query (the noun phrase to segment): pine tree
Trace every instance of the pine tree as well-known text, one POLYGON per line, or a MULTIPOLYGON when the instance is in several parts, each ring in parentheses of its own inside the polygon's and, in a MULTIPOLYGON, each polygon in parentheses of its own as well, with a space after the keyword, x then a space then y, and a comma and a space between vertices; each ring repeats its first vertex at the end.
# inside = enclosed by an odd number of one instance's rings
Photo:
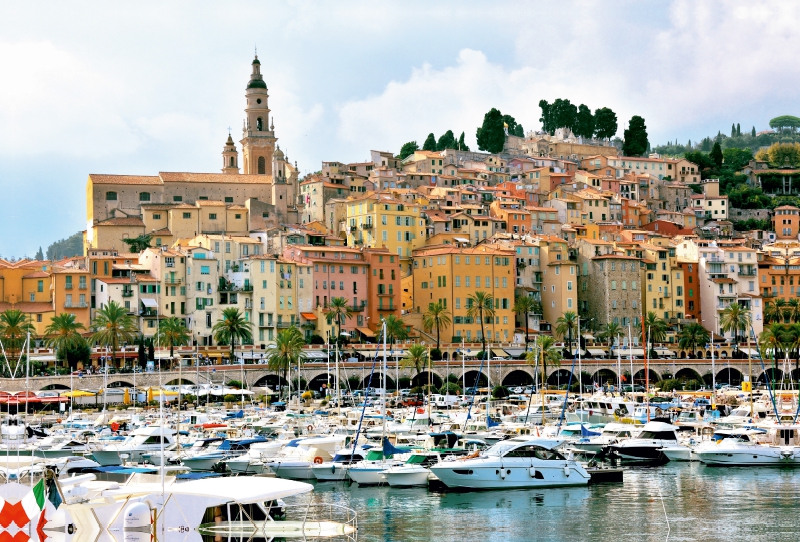
POLYGON ((466 144, 464 140, 466 134, 462 131, 457 144, 458 150, 463 151, 468 151, 470 150, 468 146, 466 144))
POLYGON ((523 126, 521 124, 517 124, 513 135, 514 135, 525 138, 523 126))
POLYGON ((485 151, 492 153, 498 153, 502 151, 505 143, 505 134, 503 116, 501 112, 495 108, 493 108, 485 114, 482 126, 477 128, 476 135, 479 149, 485 151))
POLYGON ((448 130, 438 139, 436 146, 436 150, 441 151, 448 149, 452 149, 456 148, 457 143, 452 130, 448 130))
POLYGON ((427 137, 423 145, 422 150, 427 151, 436 151, 436 139, 433 133, 430 133, 427 137))
POLYGON ((723 155, 719 141, 716 141, 714 145, 709 155, 709 156, 719 168, 722 164, 723 160, 723 155))
POLYGON ((615 136, 617 132, 618 126, 616 114, 611 109, 604 107, 595 110, 594 116, 595 126, 595 137, 602 139, 609 139, 615 136))
POLYGON ((641 156, 647 151, 649 143, 645 120, 640 116, 634 114, 629 123, 629 127, 624 132, 623 155, 628 156, 641 156))

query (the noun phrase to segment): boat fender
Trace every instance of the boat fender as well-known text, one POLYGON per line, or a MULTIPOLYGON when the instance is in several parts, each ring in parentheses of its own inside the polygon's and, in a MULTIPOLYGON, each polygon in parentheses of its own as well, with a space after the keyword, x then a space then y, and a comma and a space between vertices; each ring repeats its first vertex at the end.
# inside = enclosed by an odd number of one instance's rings
POLYGON ((313 461, 314 463, 318 465, 323 463, 323 458, 319 456, 316 456, 313 461))
POLYGON ((569 477, 570 475, 571 468, 567 465, 565 465, 564 468, 564 472, 565 476, 569 477))
POLYGON ((307 427, 307 431, 311 432, 312 430, 313 432, 313 425, 309 424, 307 427))
POLYGON ((332 474, 335 473, 336 466, 335 463, 331 465, 331 472, 332 474))

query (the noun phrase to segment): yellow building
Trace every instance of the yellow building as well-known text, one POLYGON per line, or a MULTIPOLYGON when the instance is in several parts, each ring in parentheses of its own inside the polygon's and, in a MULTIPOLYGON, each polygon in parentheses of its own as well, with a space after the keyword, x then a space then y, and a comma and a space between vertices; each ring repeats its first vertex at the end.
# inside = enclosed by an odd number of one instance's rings
POLYGON ((487 340, 491 342, 507 342, 513 340, 515 325, 515 316, 513 312, 515 280, 515 250, 482 245, 475 247, 461 248, 450 245, 442 245, 415 251, 413 259, 413 297, 410 301, 415 312, 424 313, 430 303, 441 302, 452 315, 452 324, 441 330, 443 342, 464 340, 477 342, 481 336, 481 323, 468 315, 471 304, 470 297, 479 291, 491 294, 494 300, 495 317, 487 319, 484 325, 487 340))
POLYGON ((578 266, 576 258, 570 254, 568 244, 565 240, 551 236, 544 236, 539 239, 540 264, 542 271, 542 282, 541 299, 544 320, 554 326, 557 319, 568 311, 578 312, 578 266))
POLYGON ((425 222, 420 213, 420 205, 402 202, 387 194, 379 193, 372 193, 347 201, 347 246, 376 248, 385 247, 392 253, 400 256, 402 270, 410 270, 412 251, 425 245, 425 222))
MULTIPOLYGON (((667 322, 674 318, 683 318, 686 311, 684 296, 684 278, 673 246, 657 246, 658 238, 649 243, 640 243, 645 265, 643 271, 642 281, 646 286, 644 293, 644 302, 645 312, 655 312, 659 318, 663 318, 667 322)), ((661 242, 669 242, 662 238, 661 242)))

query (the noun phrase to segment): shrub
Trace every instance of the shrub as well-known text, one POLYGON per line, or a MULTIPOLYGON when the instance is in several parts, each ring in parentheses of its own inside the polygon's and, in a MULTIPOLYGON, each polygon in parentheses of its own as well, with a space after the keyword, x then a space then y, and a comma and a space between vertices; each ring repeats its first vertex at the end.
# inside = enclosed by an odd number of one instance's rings
POLYGON ((507 387, 503 386, 495 386, 492 393, 493 397, 499 399, 505 398, 509 396, 509 391, 507 387))
POLYGON ((442 394, 461 395, 461 388, 456 383, 451 382, 444 385, 439 389, 439 393, 442 394))
POLYGON ((301 396, 304 401, 308 401, 312 399, 313 397, 313 395, 311 391, 305 391, 301 396))
POLYGON ((223 400, 225 402, 235 402, 237 401, 242 397, 231 394, 228 394, 224 395, 223 400))
POLYGON ((430 357, 432 361, 440 361, 442 358, 442 353, 440 349, 436 348, 432 348, 430 351, 430 357))

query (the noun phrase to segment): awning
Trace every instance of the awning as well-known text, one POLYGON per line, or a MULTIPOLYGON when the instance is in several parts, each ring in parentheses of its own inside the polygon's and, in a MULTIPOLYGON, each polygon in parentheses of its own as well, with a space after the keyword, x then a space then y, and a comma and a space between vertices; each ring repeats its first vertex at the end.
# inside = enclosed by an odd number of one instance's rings
POLYGON ((585 339, 589 340, 593 340, 596 338, 590 333, 583 333, 582 336, 585 339))
POLYGON ((526 349, 522 348, 504 348, 505 352, 510 356, 516 358, 524 354, 526 349))
POLYGON ((39 362, 43 362, 56 361, 56 357, 53 355, 31 355, 31 361, 39 362))
MULTIPOLYGON (((751 357, 759 357, 760 355, 757 349, 753 348, 743 347, 739 347, 739 351, 743 353, 744 355, 748 355, 751 357)), ((716 347, 716 350, 719 350, 719 347, 716 347)))
MULTIPOLYGON (((577 347, 572 349, 572 355, 576 356, 577 354, 578 356, 579 347, 578 349, 577 347)), ((585 353, 585 351, 583 350, 581 350, 581 355, 584 355, 585 353)))
POLYGON ((148 308, 157 308, 158 304, 156 300, 151 298, 142 298, 140 299, 143 305, 148 308))
POLYGON ((454 237, 453 239, 458 242, 463 243, 469 243, 469 240, 465 238, 461 237, 454 237))
POLYGON ((495 357, 506 358, 507 355, 505 351, 501 349, 495 348, 493 350, 492 348, 492 353, 495 357))
POLYGON ((587 352, 591 355, 593 356, 606 357, 607 354, 604 350, 595 348, 587 348, 587 352))
POLYGON ((654 350, 659 356, 675 357, 676 353, 669 349, 664 347, 655 347, 654 350))
POLYGON ((80 390, 76 390, 63 393, 62 396, 67 397, 87 397, 99 395, 97 393, 80 390))
POLYGON ((300 313, 302 317, 306 319, 306 320, 313 321, 317 320, 318 318, 316 314, 312 313, 304 312, 306 313, 300 313))
POLYGON ((307 359, 327 359, 328 356, 327 356, 326 352, 316 351, 306 351, 305 354, 307 359))
POLYGON ((375 335, 373 331, 366 327, 357 327, 356 329, 365 336, 368 337, 374 337, 375 335))

